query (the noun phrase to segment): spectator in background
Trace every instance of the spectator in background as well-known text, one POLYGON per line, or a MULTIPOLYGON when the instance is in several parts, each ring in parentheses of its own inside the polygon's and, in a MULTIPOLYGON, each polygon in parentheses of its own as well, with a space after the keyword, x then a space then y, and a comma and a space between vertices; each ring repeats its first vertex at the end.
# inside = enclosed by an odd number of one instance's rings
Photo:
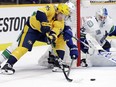
POLYGON ((50 3, 50 0, 41 0, 41 3, 46 3, 44 4, 49 3, 50 3))
POLYGON ((30 2, 34 4, 38 4, 39 2, 39 0, 30 0, 30 2))
POLYGON ((30 0, 19 0, 19 4, 31 4, 30 0))
POLYGON ((60 0, 52 0, 53 3, 60 3, 60 0))

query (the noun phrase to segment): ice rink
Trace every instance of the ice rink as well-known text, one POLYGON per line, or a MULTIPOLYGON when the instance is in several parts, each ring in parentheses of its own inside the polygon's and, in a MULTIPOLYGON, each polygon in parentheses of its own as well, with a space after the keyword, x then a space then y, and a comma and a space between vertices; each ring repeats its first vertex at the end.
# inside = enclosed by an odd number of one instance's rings
POLYGON ((4 75, 0 74, 0 87, 116 87, 116 67, 87 67, 89 68, 80 67, 76 69, 72 69, 70 74, 70 78, 74 79, 73 80, 72 82, 67 82, 67 81, 64 76, 62 72, 52 72, 51 69, 46 69, 48 68, 38 66, 38 59, 39 59, 41 55, 43 55, 46 48, 46 46, 42 46, 44 47, 34 47, 32 51, 33 52, 28 53, 21 58, 23 59, 21 59, 15 64, 14 68, 16 69, 16 73, 13 75, 4 75), (94 81, 90 81, 90 79, 97 79, 94 81))

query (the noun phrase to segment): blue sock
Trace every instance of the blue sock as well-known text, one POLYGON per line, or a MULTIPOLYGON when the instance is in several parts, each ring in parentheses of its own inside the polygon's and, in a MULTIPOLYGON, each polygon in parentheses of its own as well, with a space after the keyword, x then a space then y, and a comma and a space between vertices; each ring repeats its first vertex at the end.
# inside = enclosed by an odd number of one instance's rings
POLYGON ((14 56, 10 56, 10 57, 7 62, 8 63, 13 66, 17 61, 17 60, 14 56))

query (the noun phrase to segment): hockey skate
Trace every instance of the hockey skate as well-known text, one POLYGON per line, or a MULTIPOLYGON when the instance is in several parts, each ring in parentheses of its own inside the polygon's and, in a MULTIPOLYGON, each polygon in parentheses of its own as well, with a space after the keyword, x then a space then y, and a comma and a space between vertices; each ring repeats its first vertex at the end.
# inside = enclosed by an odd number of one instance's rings
POLYGON ((12 66, 13 65, 11 65, 8 63, 6 63, 1 69, 1 71, 2 73, 7 75, 11 75, 15 73, 15 71, 12 66))
MULTIPOLYGON (((55 67, 57 66, 53 67, 52 72, 61 72, 62 71, 60 67, 55 67)), ((69 68, 68 69, 66 66, 65 71, 68 72, 69 68)))
POLYGON ((82 59, 81 62, 81 66, 84 67, 88 67, 88 65, 86 61, 86 59, 82 59))
POLYGON ((61 70, 62 72, 61 67, 65 67, 64 68, 66 72, 69 70, 69 65, 65 64, 67 63, 62 62, 61 63, 57 64, 59 63, 54 64, 54 66, 52 70, 52 72, 61 72, 61 70))
POLYGON ((57 67, 54 66, 52 70, 52 72, 61 72, 62 71, 61 68, 57 67))
POLYGON ((65 62, 64 63, 62 59, 57 57, 57 56, 52 55, 50 51, 49 54, 48 63, 53 65, 53 67, 52 71, 54 72, 58 72, 62 71, 61 68, 62 67, 64 67, 67 72, 69 67, 65 62), (67 68, 67 69, 66 70, 66 68, 67 68))

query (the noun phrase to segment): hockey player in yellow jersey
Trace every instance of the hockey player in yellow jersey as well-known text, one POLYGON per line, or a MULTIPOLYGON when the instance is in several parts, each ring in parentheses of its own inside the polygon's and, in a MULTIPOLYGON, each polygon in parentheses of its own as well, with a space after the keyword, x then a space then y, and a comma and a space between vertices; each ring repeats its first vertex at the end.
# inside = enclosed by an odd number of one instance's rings
MULTIPOLYGON (((66 49, 66 44, 69 49, 69 54, 71 59, 77 59, 78 57, 78 49, 74 42, 72 36, 73 38, 73 34, 72 29, 74 28, 70 27, 72 26, 70 25, 74 23, 70 20, 73 20, 72 14, 74 14, 75 9, 75 5, 74 4, 70 2, 66 2, 65 4, 67 4, 70 10, 70 14, 65 18, 65 25, 64 29, 57 39, 57 41, 55 43, 55 49, 58 56, 61 62, 63 62, 64 65, 68 67, 67 63, 64 63, 66 62, 62 60, 64 60, 64 56, 67 51, 65 51, 66 49)), ((54 67, 53 67, 52 71, 55 72, 61 70, 60 67, 60 66, 57 60, 58 60, 56 56, 57 55, 51 54, 49 54, 48 63, 53 64, 54 67), (55 59, 56 57, 56 61, 55 59)), ((48 65, 49 67, 49 64, 45 64, 48 65)))
POLYGON ((26 51, 31 51, 32 48, 35 41, 40 41, 48 43, 48 42, 50 43, 54 43, 56 40, 59 34, 63 31, 64 27, 64 17, 67 15, 69 15, 69 9, 67 5, 63 4, 59 4, 56 8, 54 5, 48 5, 42 8, 38 9, 36 13, 31 16, 26 23, 24 27, 23 32, 20 39, 18 47, 14 50, 6 63, 3 67, 2 70, 3 73, 10 74, 12 74, 16 71, 13 69, 13 65, 26 53, 28 52, 26 51))
POLYGON ((59 71, 61 71, 61 65, 62 63, 65 67, 65 69, 69 67, 69 66, 65 61, 65 59, 67 60, 69 57, 67 58, 63 58, 65 57, 65 52, 66 54, 68 53, 70 55, 70 58, 74 60, 75 58, 75 61, 78 57, 78 49, 74 42, 72 38, 73 37, 73 33, 72 31, 74 27, 71 27, 71 24, 73 24, 73 21, 70 20, 73 20, 72 14, 75 12, 75 6, 74 4, 70 2, 66 2, 65 4, 67 4, 70 10, 69 15, 65 17, 65 26, 61 34, 59 35, 58 36, 56 41, 55 42, 54 49, 52 50, 53 47, 48 49, 44 55, 45 56, 40 57, 38 62, 40 66, 51 67, 53 67, 52 71, 54 72, 59 71), (66 50, 66 47, 68 47, 69 51, 66 50), (48 59, 48 63, 47 61, 48 59))

